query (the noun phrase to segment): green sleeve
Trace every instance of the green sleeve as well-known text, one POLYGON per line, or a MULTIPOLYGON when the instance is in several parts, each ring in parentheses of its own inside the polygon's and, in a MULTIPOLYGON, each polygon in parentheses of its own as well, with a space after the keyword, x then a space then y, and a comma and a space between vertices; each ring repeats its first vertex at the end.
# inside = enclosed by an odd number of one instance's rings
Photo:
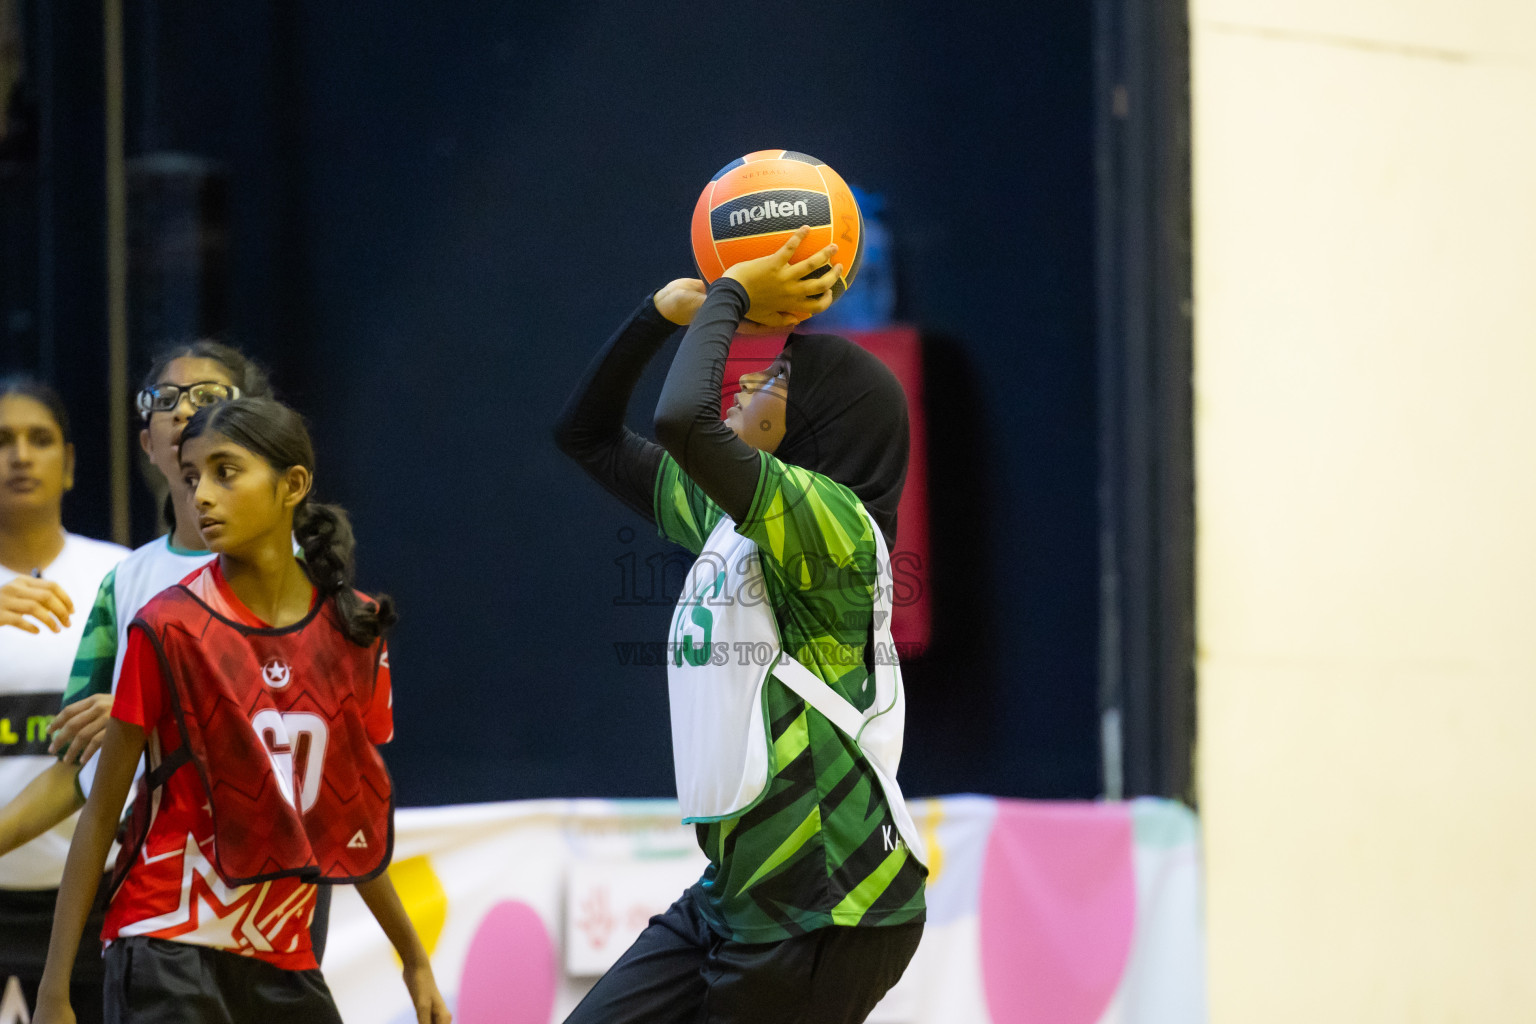
POLYGON ((90 612, 79 644, 62 704, 66 706, 91 695, 111 693, 118 643, 117 613, 115 601, 115 568, 103 579, 90 612))
POLYGON ((764 557, 764 571, 778 576, 783 585, 791 591, 816 592, 856 591, 851 600, 868 608, 875 576, 876 547, 872 528, 860 502, 850 489, 819 473, 783 462, 768 453, 760 453, 763 466, 756 495, 738 532, 756 542, 764 557))
POLYGON ((672 456, 664 453, 657 474, 653 499, 655 520, 661 536, 686 548, 695 555, 701 552, 709 536, 724 515, 723 510, 690 478, 684 473, 672 456))

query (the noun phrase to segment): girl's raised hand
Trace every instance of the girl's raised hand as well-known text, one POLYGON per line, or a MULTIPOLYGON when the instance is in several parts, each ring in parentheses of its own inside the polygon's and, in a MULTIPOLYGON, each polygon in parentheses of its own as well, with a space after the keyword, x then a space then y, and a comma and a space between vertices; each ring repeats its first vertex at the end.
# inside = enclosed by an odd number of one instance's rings
POLYGON ((656 292, 653 301, 659 313, 668 320, 681 326, 688 325, 704 301, 707 289, 704 281, 694 278, 684 278, 671 281, 656 292))
POLYGON ((727 269, 723 275, 735 280, 745 288, 749 297, 748 319, 769 327, 792 327, 802 320, 826 309, 835 299, 829 286, 834 277, 842 273, 842 264, 836 265, 831 272, 811 279, 808 275, 829 265, 838 245, 831 244, 799 262, 790 262, 811 229, 805 225, 791 235, 779 249, 766 256, 738 263, 727 269))

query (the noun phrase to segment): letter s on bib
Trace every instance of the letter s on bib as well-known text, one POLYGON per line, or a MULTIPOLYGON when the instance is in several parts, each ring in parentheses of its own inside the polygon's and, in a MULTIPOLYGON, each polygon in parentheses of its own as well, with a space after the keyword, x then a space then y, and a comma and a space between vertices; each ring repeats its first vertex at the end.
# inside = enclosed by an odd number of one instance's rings
POLYGON ((675 665, 680 666, 685 662, 698 668, 709 663, 711 658, 714 615, 703 603, 706 597, 713 598, 718 597, 725 583, 726 572, 720 571, 715 577, 711 585, 700 590, 688 603, 685 620, 684 610, 680 609, 676 619, 677 627, 675 635, 677 639, 674 657, 675 665))

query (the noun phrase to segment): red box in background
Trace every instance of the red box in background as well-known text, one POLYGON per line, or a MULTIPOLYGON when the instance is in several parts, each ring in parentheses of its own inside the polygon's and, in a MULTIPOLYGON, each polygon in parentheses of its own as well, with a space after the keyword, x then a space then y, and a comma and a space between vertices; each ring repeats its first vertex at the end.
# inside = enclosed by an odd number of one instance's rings
MULTIPOLYGON (((879 358, 890 368, 907 394, 910 431, 909 467, 899 507, 897 549, 892 553, 893 601, 894 606, 892 632, 903 658, 917 657, 926 649, 931 633, 931 589, 929 583, 929 528, 927 494, 926 447, 921 341, 916 328, 902 326, 875 331, 846 332, 846 336, 879 358)), ((733 339, 724 383, 721 415, 738 390, 737 381, 742 374, 767 367, 783 348, 784 336, 738 336, 733 339)))

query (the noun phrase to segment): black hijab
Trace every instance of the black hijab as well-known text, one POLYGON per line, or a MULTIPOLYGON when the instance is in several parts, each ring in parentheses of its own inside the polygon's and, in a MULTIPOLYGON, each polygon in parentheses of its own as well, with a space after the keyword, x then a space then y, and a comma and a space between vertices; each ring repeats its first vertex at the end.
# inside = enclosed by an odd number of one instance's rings
POLYGON ((893 374, 878 358, 843 337, 826 334, 791 335, 786 341, 790 366, 785 436, 773 454, 785 462, 818 472, 849 488, 861 500, 884 535, 888 550, 894 552, 897 533, 897 511, 906 475, 909 449, 909 425, 905 392, 893 374))

